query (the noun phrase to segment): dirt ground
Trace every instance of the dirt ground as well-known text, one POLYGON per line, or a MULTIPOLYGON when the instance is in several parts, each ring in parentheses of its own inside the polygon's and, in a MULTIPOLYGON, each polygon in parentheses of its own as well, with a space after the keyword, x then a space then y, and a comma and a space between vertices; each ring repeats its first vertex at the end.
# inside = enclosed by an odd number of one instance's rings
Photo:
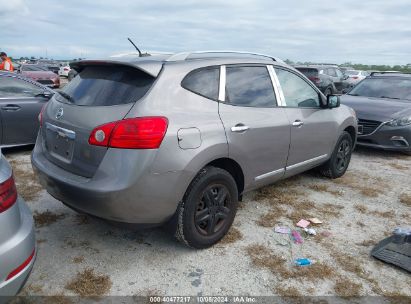
POLYGON ((311 295, 323 296, 328 295, 352 296, 359 295, 411 296, 411 277, 409 273, 376 260, 369 255, 373 245, 390 234, 396 226, 411 226, 411 157, 396 153, 360 149, 355 152, 349 169, 344 177, 336 180, 325 179, 312 172, 306 173, 246 195, 238 211, 234 225, 228 236, 219 244, 210 249, 198 251, 186 248, 175 241, 162 229, 139 231, 116 228, 102 221, 77 214, 47 194, 37 183, 31 169, 30 160, 30 149, 16 149, 3 152, 14 168, 18 189, 34 213, 37 234, 38 254, 34 269, 21 295, 192 295, 282 295, 286 296, 311 295), (288 236, 275 233, 272 228, 276 225, 284 225, 294 229, 298 219, 318 217, 323 223, 315 227, 317 236, 303 235, 304 243, 300 245, 292 243, 288 236), (316 262, 311 267, 297 267, 293 265, 294 258, 308 257, 316 262))

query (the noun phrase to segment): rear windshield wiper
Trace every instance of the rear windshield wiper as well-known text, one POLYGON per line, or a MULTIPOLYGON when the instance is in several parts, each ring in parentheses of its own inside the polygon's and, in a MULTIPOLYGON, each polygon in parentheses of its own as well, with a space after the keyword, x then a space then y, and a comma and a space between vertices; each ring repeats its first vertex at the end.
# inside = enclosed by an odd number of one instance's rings
POLYGON ((75 101, 73 97, 66 93, 62 91, 55 91, 64 98, 71 103, 75 103, 75 101))

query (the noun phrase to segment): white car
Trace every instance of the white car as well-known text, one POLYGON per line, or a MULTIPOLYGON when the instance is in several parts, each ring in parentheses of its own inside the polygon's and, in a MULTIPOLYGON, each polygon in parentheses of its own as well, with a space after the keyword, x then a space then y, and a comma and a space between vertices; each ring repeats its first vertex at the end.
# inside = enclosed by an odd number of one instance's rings
POLYGON ((61 76, 68 77, 68 73, 69 73, 71 69, 69 65, 67 64, 65 64, 61 66, 58 72, 58 75, 61 76))
POLYGON ((348 70, 344 73, 347 78, 348 76, 347 81, 350 85, 355 85, 364 79, 368 76, 369 76, 369 73, 365 71, 352 70, 348 70))

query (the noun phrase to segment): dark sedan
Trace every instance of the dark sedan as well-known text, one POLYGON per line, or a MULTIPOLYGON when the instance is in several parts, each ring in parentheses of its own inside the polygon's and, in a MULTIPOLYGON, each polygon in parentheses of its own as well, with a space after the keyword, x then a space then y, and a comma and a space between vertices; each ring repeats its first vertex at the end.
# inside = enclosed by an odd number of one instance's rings
POLYGON ((397 73, 374 73, 362 81, 347 94, 341 97, 341 103, 351 107, 356 111, 359 120, 358 131, 358 145, 373 147, 387 150, 400 151, 405 153, 411 155, 411 74, 397 73))
POLYGON ((50 89, 16 73, 0 72, 0 146, 14 146, 31 144, 35 143, 39 126, 38 117, 42 107, 50 98, 55 93, 50 89))

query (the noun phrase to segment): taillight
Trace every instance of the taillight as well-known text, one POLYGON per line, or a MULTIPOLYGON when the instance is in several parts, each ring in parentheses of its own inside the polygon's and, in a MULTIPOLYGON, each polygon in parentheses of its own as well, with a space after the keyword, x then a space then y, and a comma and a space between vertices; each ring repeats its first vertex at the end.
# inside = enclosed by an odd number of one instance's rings
POLYGON ((139 117, 137 118, 131 118, 109 123, 96 127, 91 133, 89 139, 89 144, 92 145, 103 146, 115 148, 134 149, 157 149, 161 144, 167 130, 168 124, 167 118, 163 117, 139 117))
POLYGON ((69 68, 65 68, 62 70, 66 71, 69 71, 69 68))
POLYGON ((353 79, 358 79, 360 77, 356 76, 352 76, 353 79))
POLYGON ((42 107, 42 108, 38 116, 39 124, 40 122, 40 127, 42 126, 43 120, 43 114, 47 105, 47 103, 45 103, 42 107))
POLYGON ((34 257, 35 253, 35 249, 34 248, 30 256, 18 267, 11 272, 9 274, 6 279, 6 281, 9 280, 18 274, 26 268, 30 263, 34 257))
POLYGON ((313 82, 318 84, 320 82, 320 78, 318 77, 309 77, 309 79, 313 82))
POLYGON ((17 192, 13 176, 12 176, 4 182, 0 184, 0 213, 4 212, 5 211, 11 207, 17 200, 17 192))

